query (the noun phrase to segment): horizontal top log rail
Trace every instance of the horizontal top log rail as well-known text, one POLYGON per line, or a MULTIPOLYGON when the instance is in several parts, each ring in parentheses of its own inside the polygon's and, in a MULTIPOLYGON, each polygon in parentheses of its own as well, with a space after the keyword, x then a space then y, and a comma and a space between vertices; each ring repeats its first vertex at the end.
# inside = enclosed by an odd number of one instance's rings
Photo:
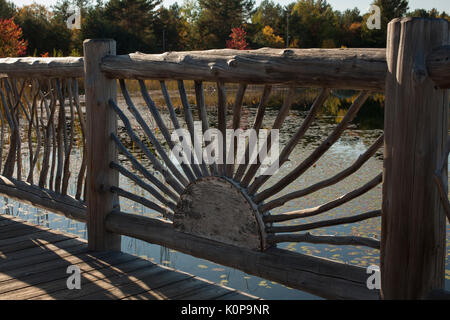
POLYGON ((47 58, 26 57, 22 58, 4 58, 0 59, 0 75, 4 76, 4 75, 17 78, 52 78, 56 77, 69 78, 77 78, 84 77, 84 62, 83 57, 65 57, 47 58))
POLYGON ((321 87, 336 87, 354 89, 367 89, 382 90, 387 69, 384 49, 274 49, 264 48, 256 50, 244 51, 228 49, 218 50, 183 52, 172 52, 151 55, 138 53, 127 55, 111 56, 104 59, 101 68, 107 75, 120 78, 137 78, 182 79, 209 81, 221 80, 227 82, 264 83, 284 83, 288 82, 306 86, 321 87))
MULTIPOLYGON (((338 89, 361 89, 383 91, 387 72, 386 49, 345 48, 337 49, 279 49, 264 48, 256 50, 248 50, 244 51, 228 49, 182 52, 169 52, 161 54, 146 54, 138 53, 104 57, 100 68, 107 76, 115 78, 189 80, 237 82, 244 82, 249 84, 278 83, 294 83, 301 86, 322 87, 330 87, 338 89)), ((27 58, 0 58, 0 74, 16 78, 33 77, 84 77, 83 57, 44 58, 25 57, 27 58)), ((427 58, 428 73, 439 88, 450 88, 450 46, 444 46, 434 50, 427 58)))

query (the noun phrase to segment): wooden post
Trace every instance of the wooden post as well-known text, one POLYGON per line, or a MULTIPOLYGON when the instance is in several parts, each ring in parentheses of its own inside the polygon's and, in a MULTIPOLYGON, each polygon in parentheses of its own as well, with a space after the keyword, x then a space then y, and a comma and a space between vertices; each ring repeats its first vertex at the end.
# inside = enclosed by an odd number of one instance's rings
POLYGON ((439 198, 438 190, 433 180, 433 173, 438 167, 446 145, 448 130, 448 111, 449 103, 447 91, 438 89, 428 75, 425 58, 436 48, 449 43, 449 23, 442 19, 402 18, 393 20, 388 27, 387 55, 388 71, 386 82, 385 123, 385 140, 381 245, 381 296, 385 299, 423 299, 433 289, 444 288, 446 224, 444 210, 439 198))
POLYGON ((118 173, 110 168, 110 161, 117 161, 117 151, 111 137, 111 133, 117 133, 117 119, 115 114, 108 104, 109 99, 116 101, 117 93, 117 87, 116 80, 107 78, 100 70, 101 59, 108 55, 116 55, 116 44, 114 40, 84 40, 84 58, 86 102, 88 163, 87 170, 87 211, 88 245, 91 250, 120 250, 121 236, 105 231, 105 218, 118 204, 117 196, 110 191, 110 187, 118 185, 118 173))

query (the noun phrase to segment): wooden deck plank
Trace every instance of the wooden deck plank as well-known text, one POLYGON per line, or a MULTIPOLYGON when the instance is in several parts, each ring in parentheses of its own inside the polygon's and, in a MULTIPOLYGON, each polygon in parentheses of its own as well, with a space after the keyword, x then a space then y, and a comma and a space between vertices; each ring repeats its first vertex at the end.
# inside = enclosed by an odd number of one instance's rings
POLYGON ((246 294, 242 292, 233 291, 225 295, 219 297, 215 300, 255 300, 255 297, 246 294))
POLYGON ((62 259, 68 256, 80 254, 88 252, 86 244, 82 243, 70 247, 49 252, 46 252, 21 259, 12 260, 4 259, 0 260, 0 273, 4 272, 25 266, 34 264, 58 259, 62 259))
POLYGON ((132 255, 120 252, 89 252, 86 241, 70 234, 51 230, 42 226, 36 226, 19 218, 2 215, 0 219, 0 300, 21 299, 43 300, 56 299, 60 300, 69 299, 99 300, 110 299, 149 299, 153 300, 187 298, 210 299, 229 296, 237 299, 256 298, 219 285, 172 268, 158 265, 148 260, 132 255), (75 265, 81 268, 81 290, 68 290, 66 281, 69 276, 66 272, 69 265, 75 265))
MULTIPOLYGON (((41 273, 33 276, 26 279, 26 286, 18 289, 16 284, 14 289, 4 293, 0 293, 0 300, 1 299, 28 299, 45 294, 50 295, 54 292, 63 290, 70 291, 67 287, 67 283, 66 283, 68 275, 65 268, 54 270, 50 273, 41 273)), ((110 270, 109 268, 114 264, 129 261, 133 258, 128 255, 119 253, 110 253, 110 262, 107 262, 102 259, 98 259, 94 257, 85 260, 87 261, 76 265, 82 270, 86 272, 96 270, 100 274, 102 274, 103 269, 110 270)), ((0 292, 4 291, 3 287, 0 282, 0 292)), ((12 285, 11 284, 7 288, 11 289, 12 285)))
POLYGON ((0 282, 8 280, 11 278, 21 279, 23 277, 41 272, 51 272, 52 270, 60 268, 62 266, 74 265, 83 261, 87 255, 92 255, 93 253, 89 252, 87 253, 83 253, 76 255, 69 255, 65 257, 61 258, 55 257, 55 259, 44 262, 37 263, 10 270, 6 273, 0 273, 0 282))
POLYGON ((174 282, 180 281, 187 278, 192 277, 192 275, 188 275, 180 272, 172 272, 169 270, 157 266, 151 270, 142 269, 130 273, 128 278, 121 282, 115 282, 114 287, 110 287, 107 291, 100 291, 93 294, 81 297, 82 300, 96 300, 117 299, 121 299, 130 295, 141 293, 155 289, 174 282))
POLYGON ((12 228, 9 230, 7 230, 0 232, 0 240, 25 235, 36 230, 34 227, 30 226, 25 226, 9 225, 11 226, 6 226, 12 228))
POLYGON ((76 239, 69 239, 65 240, 55 243, 49 243, 45 244, 37 243, 35 247, 25 249, 8 253, 2 253, 3 261, 0 262, 0 270, 2 270, 3 262, 4 261, 9 262, 23 258, 29 259, 27 258, 37 255, 42 255, 48 253, 52 253, 59 250, 79 245, 82 244, 76 239))
POLYGON ((26 235, 10 238, 0 240, 0 246, 7 246, 27 239, 31 239, 30 240, 35 238, 41 236, 42 233, 48 233, 43 230, 38 230, 37 228, 37 230, 30 233, 26 235))
POLYGON ((78 299, 83 296, 114 287, 112 282, 116 281, 115 277, 123 278, 126 273, 135 270, 144 268, 149 269, 151 268, 148 261, 135 257, 136 259, 117 264, 115 268, 121 269, 118 271, 113 268, 103 270, 101 273, 97 270, 83 274, 81 278, 81 290, 68 290, 65 288, 51 293, 47 293, 31 298, 33 300, 52 300, 56 299, 61 300, 71 300, 78 299))
POLYGON ((228 288, 224 287, 215 285, 213 282, 209 282, 207 286, 206 287, 202 287, 197 290, 195 290, 178 295, 174 297, 175 299, 184 300, 208 300, 215 299, 228 293, 232 291, 228 288))
POLYGON ((8 271, 5 273, 0 274, 0 288, 7 281, 17 281, 18 278, 21 281, 25 281, 32 276, 37 276, 40 274, 45 273, 49 274, 56 273, 60 271, 59 269, 67 269, 68 266, 73 265, 78 265, 82 263, 87 262, 98 259, 103 259, 114 254, 118 253, 110 251, 106 251, 104 252, 97 252, 99 253, 88 252, 76 255, 77 256, 70 255, 64 258, 26 266, 8 271))
MULTIPOLYGON (((68 275, 66 272, 68 265, 56 269, 45 272, 39 272, 22 277, 19 279, 11 279, 4 281, 0 282, 0 297, 6 292, 24 288, 37 285, 43 283, 63 278, 67 279, 68 275)), ((80 267, 84 267, 93 269, 96 268, 101 268, 101 266, 95 263, 100 259, 93 255, 85 255, 84 259, 79 262, 74 264, 80 267)), ((114 253, 109 253, 109 252, 105 254, 116 254, 114 253)))
POLYGON ((61 241, 77 238, 75 235, 71 236, 65 236, 67 235, 48 233, 44 232, 40 237, 38 233, 34 238, 30 238, 27 234, 27 236, 16 237, 17 241, 8 245, 0 246, 0 253, 3 254, 9 253, 35 247, 37 245, 43 245, 54 244, 61 241))

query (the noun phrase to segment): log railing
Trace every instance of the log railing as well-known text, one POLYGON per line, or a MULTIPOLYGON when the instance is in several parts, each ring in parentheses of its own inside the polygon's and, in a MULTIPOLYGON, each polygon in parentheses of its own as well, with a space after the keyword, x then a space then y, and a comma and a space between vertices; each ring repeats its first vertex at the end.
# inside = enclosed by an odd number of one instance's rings
MULTIPOLYGON (((445 230, 444 209, 448 216, 447 164, 448 98, 450 58, 448 23, 438 19, 402 19, 390 23, 387 53, 385 49, 263 49, 251 51, 219 50, 167 53, 156 55, 143 54, 115 55, 115 43, 110 40, 87 40, 84 45, 85 58, 14 58, 0 59, 2 111, 2 151, 4 141, 10 141, 10 149, 2 170, 0 192, 7 195, 87 223, 89 246, 93 250, 120 249, 120 235, 130 236, 219 263, 328 298, 379 298, 379 291, 366 289, 366 269, 329 260, 277 249, 277 243, 298 242, 364 246, 381 250, 382 298, 425 298, 431 290, 442 288, 444 278, 445 230), (307 116, 281 150, 278 161, 280 166, 287 161, 296 145, 302 140, 333 89, 351 89, 359 91, 347 113, 317 148, 287 174, 276 179, 261 173, 261 162, 236 164, 228 156, 226 163, 205 163, 202 154, 180 154, 187 162, 175 163, 169 153, 175 146, 169 128, 178 129, 186 127, 192 144, 198 143, 193 120, 200 120, 202 134, 215 126, 222 134, 228 129, 239 129, 244 98, 249 85, 260 85, 261 97, 252 129, 261 130, 272 86, 282 84, 289 88, 271 128, 280 129, 288 116, 298 86, 320 88, 307 116), (328 178, 297 190, 281 193, 316 163, 341 136, 373 91, 386 93, 385 132, 350 166, 328 178), (385 150, 384 173, 376 172, 356 189, 333 200, 315 207, 292 211, 283 209, 286 203, 334 185, 354 174, 383 146, 385 150), (383 208, 350 216, 303 222, 306 217, 321 217, 325 213, 363 195, 383 182, 383 208), (382 216, 382 240, 353 236, 313 235, 310 230, 362 221, 382 216), (119 197, 140 204, 160 215, 161 219, 121 212, 119 197), (208 122, 210 110, 205 103, 205 82, 216 82, 217 112, 214 124, 208 122), (412 265, 420 282, 415 288, 408 287, 400 273, 412 265), (164 103, 158 106, 144 80, 158 80, 164 103), (143 109, 136 106, 136 98, 129 93, 125 79, 138 80, 143 109), (119 184, 119 176, 140 186, 148 196, 139 196, 119 184), (421 245, 416 241, 427 243, 434 256, 425 261, 413 252, 421 245), (75 142, 81 144, 81 161, 74 171, 70 165, 75 142), (84 78, 86 113, 80 106, 78 80, 84 78), (25 175, 21 167, 24 144, 28 149, 30 169, 25 175), (188 99, 185 80, 194 81, 195 101, 188 99), (227 99, 227 86, 230 82, 237 85, 234 99, 227 99), (177 95, 167 89, 166 80, 177 80, 177 95), (397 206, 405 204, 407 198, 415 211, 414 216, 397 206), (181 122, 173 105, 173 98, 181 100, 181 122), (415 111, 410 110, 408 96, 414 96, 415 111), (159 136, 148 122, 149 117, 155 122, 159 136), (168 120, 161 115, 160 108, 167 108, 168 120), (407 157, 414 157, 413 168, 407 165, 407 157), (414 177, 420 177, 426 187, 416 184, 414 177), (414 36, 415 47, 407 42, 408 36, 414 36), (403 142, 413 136, 415 140, 405 146, 403 142), (406 256, 414 257, 414 262, 402 260, 406 256), (414 130, 424 130, 422 135, 413 135, 414 130), (425 109, 423 105, 431 101, 437 102, 425 109), (26 130, 18 131, 21 123, 26 124, 26 130), (136 157, 133 149, 138 149, 142 157, 136 157), (438 125, 438 132, 427 130, 438 125), (419 276, 426 269, 427 277, 419 276)), ((228 155, 231 151, 223 143, 219 154, 228 155)), ((266 148, 271 149, 272 141, 270 134, 264 142, 266 148)), ((247 143, 244 159, 253 151, 247 143)))

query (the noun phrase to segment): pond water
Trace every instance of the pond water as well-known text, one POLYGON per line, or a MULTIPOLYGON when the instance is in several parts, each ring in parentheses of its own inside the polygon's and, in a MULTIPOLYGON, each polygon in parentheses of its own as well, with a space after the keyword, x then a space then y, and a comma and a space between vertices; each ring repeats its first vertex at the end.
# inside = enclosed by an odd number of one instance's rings
MULTIPOLYGON (((316 296, 247 274, 243 272, 189 256, 169 249, 127 237, 122 237, 122 250, 151 260, 266 299, 320 299, 316 296)), ((352 124, 341 137, 312 168, 276 196, 300 189, 334 175, 352 164, 383 132, 379 129, 359 129, 358 124, 352 124)), ((380 150, 356 173, 336 185, 323 189, 303 198, 291 201, 271 212, 278 213, 312 207, 328 202, 363 185, 382 171, 382 151, 380 150)), ((336 260, 364 267, 379 264, 379 250, 364 247, 321 245, 302 243, 286 243, 278 246, 288 250, 336 260)), ((38 224, 57 230, 68 231, 86 239, 87 234, 85 225, 55 214, 1 197, 0 205, 1 213, 17 216, 38 224)), ((291 154, 290 160, 283 165, 274 177, 270 178, 261 190, 269 186, 287 173, 309 155, 332 130, 339 119, 334 116, 321 115, 315 121, 304 137, 291 154)), ((381 184, 364 195, 346 204, 318 216, 304 219, 303 223, 358 214, 381 208, 381 184)), ((380 238, 380 217, 363 222, 311 230, 312 234, 353 235, 380 238)), ((303 121, 308 112, 296 110, 292 110, 286 119, 280 132, 280 145, 283 146, 303 121)), ((154 217, 159 215, 141 205, 121 198, 121 211, 154 217)), ((122 188, 140 195, 151 198, 148 194, 129 180, 121 175, 120 184, 122 188)), ((244 108, 241 122, 244 128, 251 126, 256 112, 256 108, 244 108)), ((266 111, 263 127, 270 128, 279 110, 270 109, 266 111)), ((450 247, 447 245, 446 260, 446 288, 450 291, 450 247)), ((213 106, 209 111, 211 126, 216 123, 217 111, 213 106)), ((151 164, 134 149, 135 154, 151 170, 151 164)), ((81 161, 72 161, 72 172, 76 172, 81 161)), ((75 160, 80 158, 80 148, 71 153, 75 160)), ((447 223, 447 244, 450 240, 450 225, 447 223)), ((138 108, 145 108, 142 101, 135 99, 138 108)), ((74 193, 75 184, 70 184, 69 193, 74 193)), ((169 114, 161 110, 167 124, 169 114)), ((27 163, 27 152, 24 148, 24 163, 27 163)), ((180 112, 180 123, 184 123, 180 112)), ((231 122, 231 112, 227 119, 231 122)), ((151 119, 147 118, 148 123, 152 123, 151 119)))

